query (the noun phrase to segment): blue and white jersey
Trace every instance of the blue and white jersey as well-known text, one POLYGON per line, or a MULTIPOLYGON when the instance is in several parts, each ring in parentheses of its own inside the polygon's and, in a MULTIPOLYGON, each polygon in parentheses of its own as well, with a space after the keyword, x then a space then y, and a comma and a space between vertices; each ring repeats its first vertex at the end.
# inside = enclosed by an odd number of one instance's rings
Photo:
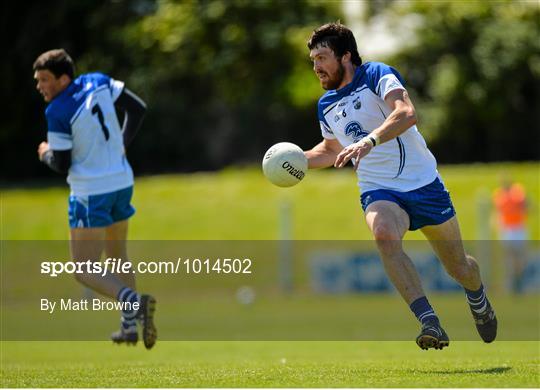
MULTIPOLYGON (((358 141, 380 126, 392 111, 385 103, 384 98, 391 91, 404 88, 402 78, 396 70, 386 64, 375 62, 368 62, 356 68, 353 81, 341 89, 329 91, 320 98, 318 105, 318 114, 322 135, 325 139, 337 139, 343 148, 358 141)), ((386 189, 403 192, 413 190, 433 182, 438 175, 435 158, 428 149, 425 141, 416 126, 412 126, 398 137, 375 147, 360 162, 357 173, 359 186, 362 192, 380 189, 386 189)))
POLYGON ((98 195, 122 189, 133 185, 133 172, 126 158, 122 132, 115 110, 114 103, 122 92, 124 84, 100 73, 82 74, 71 82, 69 86, 51 101, 45 112, 48 124, 48 141, 50 149, 57 151, 72 149, 71 156, 72 161, 67 180, 70 185, 72 195, 98 195))

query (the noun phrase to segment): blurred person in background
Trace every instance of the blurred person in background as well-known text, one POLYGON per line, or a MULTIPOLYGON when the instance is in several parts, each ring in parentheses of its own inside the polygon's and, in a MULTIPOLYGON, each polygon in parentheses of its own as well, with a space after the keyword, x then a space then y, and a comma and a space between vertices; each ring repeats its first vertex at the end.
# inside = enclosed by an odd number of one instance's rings
POLYGON ((510 288, 514 293, 519 293, 523 292, 523 279, 525 270, 527 263, 527 244, 528 234, 526 225, 528 208, 526 193, 525 188, 520 184, 516 182, 512 182, 506 175, 501 178, 501 186, 494 191, 493 196, 493 202, 496 214, 496 225, 498 230, 499 238, 502 242, 507 272, 507 281, 510 288))

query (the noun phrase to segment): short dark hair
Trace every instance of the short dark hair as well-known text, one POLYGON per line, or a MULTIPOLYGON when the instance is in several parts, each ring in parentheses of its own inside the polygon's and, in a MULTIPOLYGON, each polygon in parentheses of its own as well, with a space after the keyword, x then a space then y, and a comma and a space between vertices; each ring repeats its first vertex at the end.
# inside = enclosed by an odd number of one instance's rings
POLYGON ((341 57, 347 52, 351 52, 351 59, 352 63, 358 66, 362 65, 362 60, 358 52, 356 41, 351 30, 339 22, 328 23, 314 30, 307 44, 308 48, 311 50, 319 46, 327 47, 331 49, 337 57, 341 57))
POLYGON ((48 70, 55 75, 58 79, 61 75, 65 74, 73 80, 75 70, 74 63, 72 59, 67 52, 63 49, 53 49, 55 50, 50 50, 43 53, 36 59, 33 65, 33 71, 44 70, 48 70))

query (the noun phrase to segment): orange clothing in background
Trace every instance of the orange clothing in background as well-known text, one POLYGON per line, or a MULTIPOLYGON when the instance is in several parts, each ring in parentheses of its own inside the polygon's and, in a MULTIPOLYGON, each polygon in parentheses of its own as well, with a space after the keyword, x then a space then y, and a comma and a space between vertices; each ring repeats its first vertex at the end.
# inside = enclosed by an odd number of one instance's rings
POLYGON ((494 203, 499 215, 499 222, 502 227, 509 228, 516 228, 524 226, 526 219, 526 197, 525 190, 522 185, 516 183, 511 185, 509 189, 499 188, 495 191, 493 198, 494 203))

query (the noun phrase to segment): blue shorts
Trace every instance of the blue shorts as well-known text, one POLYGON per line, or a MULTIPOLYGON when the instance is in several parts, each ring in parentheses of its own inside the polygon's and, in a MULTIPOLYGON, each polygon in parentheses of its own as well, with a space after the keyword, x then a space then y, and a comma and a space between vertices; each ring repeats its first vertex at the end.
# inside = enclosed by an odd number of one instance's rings
POLYGON ((135 209, 130 204, 133 192, 133 185, 124 189, 104 194, 84 196, 75 196, 73 195, 69 197, 69 207, 68 211, 69 217, 69 224, 71 228, 82 228, 105 227, 113 224, 113 223, 127 219, 135 213, 135 209))
POLYGON ((367 191, 361 195, 361 202, 364 212, 370 203, 381 200, 391 201, 397 204, 409 215, 410 221, 409 231, 416 230, 425 226, 434 225, 438 225, 447 221, 455 215, 455 211, 448 192, 439 178, 437 178, 432 183, 412 191, 405 192, 401 192, 390 190, 379 190, 367 191))

